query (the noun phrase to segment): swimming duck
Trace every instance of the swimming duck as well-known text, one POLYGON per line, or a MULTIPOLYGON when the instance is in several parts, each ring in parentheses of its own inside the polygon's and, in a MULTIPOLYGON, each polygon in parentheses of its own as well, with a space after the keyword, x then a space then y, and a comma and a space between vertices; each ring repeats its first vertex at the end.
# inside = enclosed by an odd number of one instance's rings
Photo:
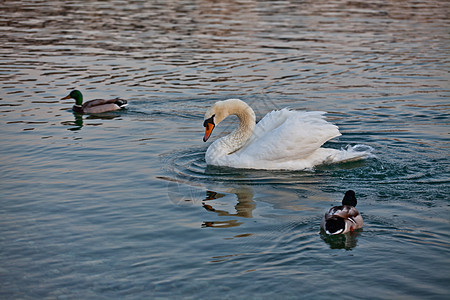
POLYGON ((341 135, 337 126, 326 121, 324 117, 325 112, 315 111, 296 111, 287 109, 275 110, 269 113, 256 124, 255 114, 251 107, 241 100, 237 99, 230 99, 222 101, 218 101, 205 112, 204 120, 205 134, 203 140, 205 142, 209 139, 214 128, 229 115, 236 115, 239 120, 239 127, 228 135, 217 140, 208 147, 205 156, 206 163, 210 165, 231 167, 238 168, 299 170, 312 168, 317 165, 325 163, 334 163, 362 159, 370 156, 370 151, 341 150, 321 147, 326 141, 341 135))
POLYGON ((77 90, 73 90, 70 94, 65 97, 61 98, 61 100, 71 99, 69 98, 75 99, 75 104, 72 108, 74 112, 79 113, 90 114, 94 114, 108 112, 112 111, 119 110, 127 106, 127 101, 119 98, 111 99, 108 100, 100 99, 91 100, 83 103, 83 97, 81 92, 77 90))
POLYGON ((363 221, 362 217, 358 211, 355 207, 357 204, 355 193, 353 190, 348 190, 345 195, 342 201, 342 206, 335 206, 329 209, 329 210, 324 216, 321 223, 321 228, 328 234, 332 235, 350 232, 359 228, 363 227, 363 221))

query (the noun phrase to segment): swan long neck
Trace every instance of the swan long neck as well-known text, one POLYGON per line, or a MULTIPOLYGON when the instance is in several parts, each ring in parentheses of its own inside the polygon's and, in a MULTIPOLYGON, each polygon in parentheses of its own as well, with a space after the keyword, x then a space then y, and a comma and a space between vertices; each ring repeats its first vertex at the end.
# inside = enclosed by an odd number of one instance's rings
POLYGON ((251 107, 244 102, 240 100, 231 99, 233 100, 227 100, 226 110, 224 118, 229 115, 236 115, 240 121, 237 129, 236 129, 228 135, 220 139, 220 143, 227 148, 228 155, 240 149, 252 135, 256 123, 256 119, 255 114, 251 107))

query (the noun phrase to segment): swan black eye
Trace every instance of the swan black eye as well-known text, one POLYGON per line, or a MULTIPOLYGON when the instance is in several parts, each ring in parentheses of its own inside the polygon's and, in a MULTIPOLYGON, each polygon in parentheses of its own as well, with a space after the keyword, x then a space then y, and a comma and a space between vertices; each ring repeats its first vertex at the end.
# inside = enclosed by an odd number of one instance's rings
POLYGON ((215 115, 216 114, 212 115, 213 116, 209 118, 204 121, 203 126, 206 127, 207 127, 208 122, 210 124, 216 125, 214 123, 214 119, 215 115))

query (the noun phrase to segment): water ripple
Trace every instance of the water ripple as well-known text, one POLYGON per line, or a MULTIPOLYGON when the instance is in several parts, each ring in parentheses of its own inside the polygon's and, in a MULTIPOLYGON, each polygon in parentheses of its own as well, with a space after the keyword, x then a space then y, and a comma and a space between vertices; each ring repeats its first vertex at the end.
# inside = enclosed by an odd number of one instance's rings
MULTIPOLYGON (((448 269, 449 111, 448 1, 339 1, 335 0, 277 1, 187 1, 78 1, 10 0, 0 5, 0 105, 1 151, 0 276, 3 282, 0 298, 172 298, 274 298, 333 298, 345 294, 350 277, 356 298, 371 294, 381 298, 448 298, 448 274, 435 271, 448 269), (240 97, 254 108, 258 120, 271 110, 288 106, 294 109, 327 111, 329 120, 338 125, 343 135, 325 145, 337 149, 359 144, 370 145, 377 156, 360 162, 319 166, 313 170, 294 172, 232 169, 207 166, 204 159, 205 145, 201 142, 203 113, 214 101, 240 97), (319 233, 320 219, 326 208, 339 202, 344 191, 355 188, 366 226, 355 235, 329 237, 319 233), (128 111, 99 118, 76 116, 69 110, 73 103, 58 102, 69 90, 81 89, 87 99, 121 97, 130 101, 128 111)), ((233 120, 226 120, 216 133, 220 136, 234 128, 233 120)))

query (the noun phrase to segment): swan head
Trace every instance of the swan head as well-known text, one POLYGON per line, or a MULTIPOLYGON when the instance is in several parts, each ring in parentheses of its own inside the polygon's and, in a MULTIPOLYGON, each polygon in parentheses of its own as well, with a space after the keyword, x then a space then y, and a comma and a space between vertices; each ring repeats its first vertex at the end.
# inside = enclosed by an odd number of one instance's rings
MULTIPOLYGON (((224 101, 219 101, 209 108, 205 114, 203 127, 204 125, 205 129, 205 134, 203 140, 205 142, 208 140, 212 132, 216 125, 217 125, 230 114, 228 110, 230 102, 230 100, 226 100, 224 101)), ((231 99, 234 100, 238 100, 236 99, 231 99)))
POLYGON ((203 126, 205 127, 205 134, 203 140, 205 142, 208 140, 215 126, 215 122, 214 119, 215 115, 214 114, 209 118, 204 120, 204 122, 203 126))
POLYGON ((343 199, 342 201, 342 205, 347 205, 355 207, 357 204, 357 200, 355 194, 356 193, 352 190, 348 190, 345 194, 343 199))
POLYGON ((247 131, 251 133, 255 124, 255 115, 252 109, 243 101, 239 99, 227 99, 229 100, 219 101, 209 108, 205 114, 204 120, 205 134, 203 140, 206 142, 209 138, 215 126, 225 119, 228 115, 235 115, 239 118, 240 122, 240 127, 242 126, 247 131))

